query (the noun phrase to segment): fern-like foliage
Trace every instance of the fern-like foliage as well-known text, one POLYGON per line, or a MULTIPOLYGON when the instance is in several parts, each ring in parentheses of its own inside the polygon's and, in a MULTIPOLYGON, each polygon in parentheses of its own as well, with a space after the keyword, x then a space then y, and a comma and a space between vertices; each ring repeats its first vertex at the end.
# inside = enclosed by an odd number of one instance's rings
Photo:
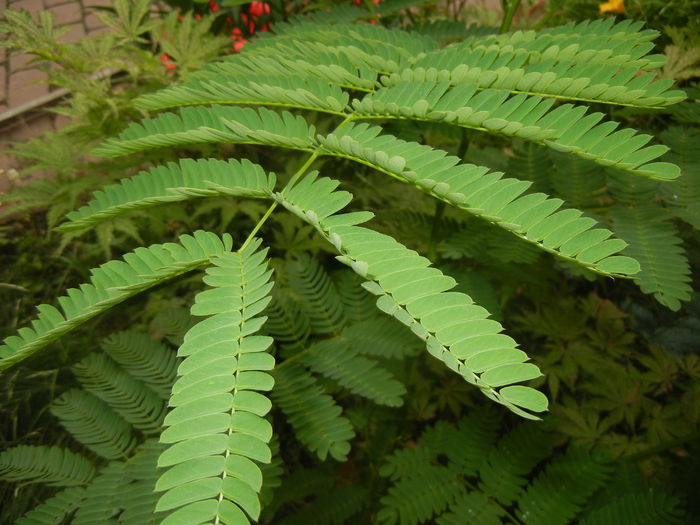
POLYGON ((14 522, 18 525, 58 525, 79 506, 85 495, 85 488, 79 487, 71 487, 60 492, 39 505, 14 522))
POLYGON ((611 211, 614 227, 619 236, 631 243, 626 249, 626 253, 640 261, 642 269, 638 278, 638 283, 643 292, 652 294, 663 304, 673 310, 679 310, 682 301, 688 301, 692 290, 690 283, 690 269, 674 225, 662 209, 650 206, 639 206, 634 208, 618 208, 611 211))
POLYGON ((622 523, 646 523, 647 515, 664 523, 681 523, 682 517, 678 499, 668 492, 642 489, 589 510, 584 506, 597 494, 605 495, 607 483, 611 482, 612 466, 600 452, 571 447, 550 457, 550 452, 556 437, 539 427, 524 422, 498 439, 498 418, 492 410, 471 412, 454 427, 442 421, 425 430, 415 446, 400 448, 388 457, 380 473, 392 482, 382 501, 383 508, 378 515, 379 522, 403 524, 436 523, 443 525, 453 525, 468 522, 498 525, 515 522, 527 524, 603 523, 614 516, 622 523), (637 509, 629 504, 634 501, 640 505, 637 509), (533 471, 540 472, 531 480, 533 471))
POLYGON ((349 420, 342 415, 342 409, 331 396, 323 391, 309 371, 292 361, 275 369, 276 388, 272 393, 272 399, 285 415, 292 426, 298 439, 312 452, 325 460, 329 455, 339 461, 345 460, 351 448, 350 440, 356 435, 349 420))
POLYGON ((147 433, 154 433, 159 430, 164 414, 164 408, 162 400, 142 383, 121 369, 108 356, 93 353, 73 367, 74 373, 84 386, 87 391, 92 393, 114 408, 116 412, 135 427, 147 433))
MULTIPOLYGON (((472 300, 468 277, 460 284, 417 252, 365 225, 374 214, 351 207, 352 195, 336 188, 342 183, 312 170, 320 157, 360 166, 364 195, 374 190, 370 171, 393 179, 418 199, 449 207, 450 217, 432 252, 496 263, 534 263, 543 252, 604 276, 631 277, 640 272, 640 285, 674 307, 685 297, 688 278, 670 275, 680 260, 666 266, 644 256, 650 228, 632 228, 637 207, 611 214, 615 229, 630 246, 581 210, 592 203, 575 197, 583 191, 602 191, 601 168, 610 169, 611 195, 620 176, 641 182, 635 195, 679 176, 678 165, 657 161, 669 149, 580 105, 581 101, 649 108, 671 105, 684 97, 648 72, 663 64, 663 57, 649 55, 655 33, 630 22, 603 21, 499 35, 476 34, 444 47, 430 36, 367 24, 325 23, 356 19, 364 10, 352 8, 316 13, 315 21, 279 26, 278 33, 189 76, 184 83, 140 99, 143 110, 171 110, 132 125, 96 150, 103 157, 166 147, 186 148, 197 143, 240 144, 290 150, 301 162, 278 162, 282 188, 275 175, 249 160, 181 160, 152 168, 101 191, 60 226, 60 231, 77 232, 159 204, 207 197, 264 199, 271 205, 235 252, 232 237, 200 231, 171 243, 139 248, 92 271, 91 281, 58 300, 63 311, 42 304, 36 321, 0 346, 0 371, 19 362, 77 326, 138 293, 191 270, 206 267, 205 290, 197 294, 190 314, 206 318, 191 326, 187 314, 171 321, 166 335, 179 344, 178 359, 166 346, 127 332, 115 336, 71 368, 85 391, 67 391, 52 409, 75 439, 109 462, 96 473, 88 459, 58 448, 15 448, 0 454, 0 473, 7 479, 71 486, 90 483, 72 508, 60 494, 51 506, 59 516, 75 510, 74 523, 248 523, 258 521, 283 468, 268 413, 275 404, 303 447, 320 459, 346 460, 363 416, 344 408, 345 395, 358 395, 386 408, 401 405, 407 390, 390 367, 422 349, 490 399, 528 420, 547 410, 547 398, 526 383, 542 374, 487 310, 472 300), (516 178, 469 163, 443 150, 392 135, 386 122, 400 120, 486 133, 523 143, 509 169, 516 178), (288 243, 312 232, 356 275, 332 273, 298 247, 273 260, 282 292, 273 294, 262 237, 272 212, 291 213, 295 223, 272 234, 288 243), (540 165, 561 170, 545 180, 535 172, 540 165), (564 168, 574 158, 576 175, 563 182, 564 168), (483 245, 472 244, 471 230, 482 230, 483 245), (387 315, 377 319, 371 303, 387 315)), ((607 480, 611 468, 594 454, 572 448, 545 464, 552 440, 541 428, 521 424, 497 441, 498 421, 493 408, 474 413, 455 428, 443 422, 426 431, 417 446, 397 452, 382 470, 392 483, 376 519, 383 522, 496 523, 514 515, 526 523, 564 523, 580 516, 583 505, 607 480)), ((366 490, 353 483, 327 488, 327 494, 286 515, 284 523, 300 523, 326 515, 340 497, 346 505, 326 521, 356 519, 365 509, 366 490)), ((678 255, 675 242, 655 240, 672 258, 678 255)), ((659 233, 669 233, 667 220, 653 224, 659 233)), ((666 504, 647 500, 653 513, 666 504)))
POLYGON ((351 346, 348 342, 335 340, 320 342, 316 344, 306 352, 301 360, 317 373, 332 379, 345 388, 357 395, 365 397, 380 405, 393 406, 399 406, 403 403, 401 398, 406 392, 404 385, 395 379, 388 370, 378 365, 376 361, 360 355, 360 348, 351 346))
POLYGON ((175 510, 162 522, 175 524, 205 520, 229 523, 249 523, 249 519, 257 520, 260 513, 259 491, 262 485, 262 473, 256 463, 268 463, 272 459, 268 443, 272 435, 271 425, 264 417, 271 408, 270 400, 259 392, 272 390, 273 378, 266 372, 274 367, 274 357, 265 352, 272 342, 270 337, 255 335, 266 319, 257 315, 269 304, 270 274, 264 262, 266 251, 256 251, 261 241, 255 241, 236 253, 225 253, 214 260, 204 279, 212 288, 199 293, 192 308, 192 315, 209 316, 188 331, 177 354, 185 358, 180 366, 169 404, 172 408, 165 421, 167 427, 160 440, 170 446, 158 458, 159 467, 170 467, 158 480, 156 490, 165 492, 158 501, 156 511, 175 510))
POLYGON ((155 341, 146 335, 138 332, 127 331, 114 334, 104 340, 101 345, 105 352, 126 371, 135 378, 143 382, 148 388, 152 390, 162 399, 168 399, 176 375, 177 359, 170 349, 164 345, 155 341))
POLYGON ((285 266, 287 281, 292 291, 297 298, 302 309, 310 321, 310 327, 313 333, 320 334, 338 333, 346 322, 344 316, 343 305, 334 283, 315 258, 305 255, 285 266))
POLYGON ((177 164, 171 163, 123 180, 120 184, 109 186, 103 191, 95 194, 95 199, 88 205, 67 215, 69 222, 57 227, 57 231, 70 231, 83 229, 127 211, 165 203, 184 200, 196 196, 210 196, 223 195, 265 198, 274 186, 276 178, 272 174, 266 175, 260 167, 246 160, 240 162, 233 160, 226 162, 213 159, 200 160, 184 159, 177 164))
POLYGON ((446 292, 457 283, 436 269, 429 267, 429 261, 403 246, 390 237, 355 225, 368 219, 368 213, 335 214, 351 199, 347 192, 335 192, 336 181, 308 176, 295 185, 274 197, 294 214, 314 225, 321 234, 342 254, 337 258, 367 280, 362 286, 378 297, 376 307, 407 325, 426 344, 428 351, 469 382, 479 387, 485 395, 525 417, 533 417, 519 407, 538 412, 546 409, 546 400, 539 392, 528 387, 512 384, 538 377, 541 373, 535 365, 523 362, 528 358, 524 352, 515 348, 515 341, 500 332, 504 329, 498 322, 488 319, 488 312, 473 303, 469 296, 455 292, 446 292))
POLYGON ((20 481, 26 483, 45 483, 49 485, 67 487, 85 485, 91 480, 94 474, 93 464, 85 458, 69 450, 57 447, 19 446, 3 451, 0 455, 0 475, 4 479, 10 481, 20 481))
POLYGON ((57 299, 63 312, 50 305, 38 306, 39 316, 30 327, 20 329, 18 335, 6 338, 0 348, 0 371, 5 369, 25 359, 52 341, 88 320, 144 290, 203 265, 209 261, 209 257, 221 253, 231 245, 230 236, 222 239, 211 233, 200 231, 193 236, 185 235, 180 238, 178 243, 169 243, 137 249, 123 257, 123 261, 113 260, 91 271, 91 279, 89 283, 68 290, 66 295, 57 299))
POLYGON ((79 389, 72 389, 62 395, 51 404, 51 412, 59 419, 61 423, 77 440, 102 457, 109 459, 118 459, 128 457, 135 444, 131 425, 119 415, 112 410, 109 405, 96 396, 79 389))
POLYGON ((101 470, 86 490, 84 498, 73 519, 73 523, 77 525, 87 525, 91 523, 107 523, 122 510, 124 504, 120 500, 120 487, 127 482, 125 475, 125 462, 111 462, 101 470))
POLYGON ((700 229, 700 175, 700 148, 698 144, 700 140, 700 134, 697 129, 677 127, 671 127, 661 134, 662 139, 670 146, 671 150, 667 155, 667 159, 675 163, 681 167, 681 176, 676 184, 671 187, 662 187, 664 200, 673 214, 691 225, 696 229, 700 229))

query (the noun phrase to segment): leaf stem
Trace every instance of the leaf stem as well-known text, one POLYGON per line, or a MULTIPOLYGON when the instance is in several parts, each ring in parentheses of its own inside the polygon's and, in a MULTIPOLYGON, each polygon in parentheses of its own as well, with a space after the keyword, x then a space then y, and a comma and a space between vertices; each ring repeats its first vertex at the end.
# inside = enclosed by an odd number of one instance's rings
MULTIPOLYGON (((309 157, 305 163, 301 166, 286 185, 282 191, 289 189, 302 176, 303 176, 315 160, 322 154, 322 150, 319 145, 309 157)), ((239 252, 243 250, 251 241, 269 218, 278 205, 276 201, 270 205, 270 206, 263 216, 255 226, 239 249, 239 252)), ((344 126, 353 120, 352 116, 348 116, 338 125, 334 131, 336 131, 344 126)))
POLYGON ((504 16, 499 32, 500 34, 507 33, 510 29, 512 24, 512 20, 515 13, 520 4, 520 0, 506 0, 505 2, 507 6, 505 10, 504 16))
POLYGON ((427 253, 428 257, 431 261, 436 262, 437 256, 436 246, 439 238, 442 221, 446 205, 444 201, 438 200, 435 207, 435 212, 432 225, 427 253))

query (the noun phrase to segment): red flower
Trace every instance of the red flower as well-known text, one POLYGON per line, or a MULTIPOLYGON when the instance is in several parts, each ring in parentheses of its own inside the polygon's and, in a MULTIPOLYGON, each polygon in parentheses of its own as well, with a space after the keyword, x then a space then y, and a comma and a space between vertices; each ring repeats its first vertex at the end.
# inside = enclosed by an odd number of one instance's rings
POLYGON ((209 5, 212 12, 216 12, 219 11, 220 8, 216 4, 215 0, 210 0, 209 5))
POLYGON ((241 50, 244 46, 247 41, 246 39, 243 39, 239 40, 233 44, 233 48, 235 52, 240 52, 241 50))
POLYGON ((253 1, 250 5, 248 12, 253 16, 260 16, 264 14, 270 14, 270 5, 264 2, 253 1))
POLYGON ((171 58, 166 54, 160 55, 160 59, 163 64, 167 69, 172 70, 176 68, 176 64, 170 62, 171 58))

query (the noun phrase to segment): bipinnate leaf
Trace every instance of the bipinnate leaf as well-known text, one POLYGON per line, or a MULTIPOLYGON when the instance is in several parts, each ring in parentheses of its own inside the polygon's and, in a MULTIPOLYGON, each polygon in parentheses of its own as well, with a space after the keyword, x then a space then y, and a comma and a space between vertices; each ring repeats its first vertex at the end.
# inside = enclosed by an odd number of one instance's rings
POLYGON ((428 352, 482 391, 489 398, 504 405, 522 417, 537 418, 529 412, 546 410, 546 398, 540 393, 522 385, 533 392, 528 395, 511 396, 517 403, 510 402, 499 393, 499 388, 537 377, 541 374, 535 365, 526 362, 527 355, 516 348, 516 341, 501 333, 503 329, 499 322, 490 319, 487 311, 474 303, 465 293, 448 292, 455 284, 455 280, 430 267, 430 261, 405 247, 390 237, 355 225, 368 219, 369 215, 365 213, 336 214, 350 200, 347 192, 334 192, 337 182, 309 175, 298 184, 282 193, 275 194, 275 198, 288 209, 315 227, 341 254, 338 259, 366 279, 365 288, 378 297, 376 307, 407 325, 426 345, 428 352))
POLYGON ((271 408, 269 400, 261 393, 272 389, 274 381, 268 373, 275 365, 274 358, 267 351, 273 339, 255 334, 266 320, 259 315, 270 301, 271 273, 265 261, 266 250, 257 251, 261 241, 254 240, 236 253, 223 253, 212 259, 213 266, 207 269, 204 281, 210 288, 197 294, 192 310, 192 315, 207 316, 188 331, 177 354, 183 358, 169 403, 172 408, 165 420, 166 428, 159 440, 169 446, 159 457, 158 466, 170 468, 157 480, 156 490, 165 492, 158 501, 156 511, 172 511, 162 523, 177 524, 212 520, 223 523, 247 523, 257 520, 260 512, 259 493, 263 481, 259 464, 271 461, 269 442, 272 436, 272 427, 264 417, 271 408))

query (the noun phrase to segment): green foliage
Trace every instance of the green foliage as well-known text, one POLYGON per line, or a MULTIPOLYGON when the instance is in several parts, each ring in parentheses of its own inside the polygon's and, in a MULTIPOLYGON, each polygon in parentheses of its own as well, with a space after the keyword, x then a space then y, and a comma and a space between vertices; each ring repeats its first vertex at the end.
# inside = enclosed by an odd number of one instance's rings
POLYGON ((175 510, 162 522, 177 524, 205 519, 233 523, 248 523, 248 517, 256 521, 261 511, 257 494, 262 487, 262 474, 255 462, 270 463, 271 452, 267 444, 273 435, 271 425, 264 418, 270 409, 270 400, 258 392, 271 390, 275 382, 267 372, 275 367, 275 360, 265 351, 272 342, 271 338, 254 335, 265 321, 265 317, 256 317, 269 302, 271 271, 266 270, 265 251, 255 252, 261 242, 254 241, 237 253, 227 253, 214 260, 204 279, 212 288, 199 293, 192 308, 192 315, 209 316, 188 330, 177 354, 184 358, 178 369, 178 378, 172 387, 171 406, 160 441, 170 446, 158 458, 159 467, 169 467, 156 484, 156 491, 164 491, 157 504, 156 511, 175 510))
POLYGON ((46 483, 50 485, 67 487, 83 485, 90 481, 94 474, 94 469, 89 460, 68 450, 55 447, 18 446, 0 453, 0 469, 3 479, 28 483, 46 483))
POLYGON ((698 358, 693 352, 681 357, 673 354, 631 331, 629 317, 612 303, 592 294, 587 297, 559 297, 544 305, 514 318, 524 338, 532 341, 525 346, 540 349, 538 361, 542 366, 550 396, 558 401, 554 406, 552 416, 556 422, 557 430, 575 443, 586 446, 604 445, 607 451, 616 456, 628 456, 668 442, 692 437, 700 422, 697 411, 692 408, 697 401, 698 391, 696 385, 698 358))
POLYGON ((110 408, 109 405, 96 396, 79 389, 73 389, 66 392, 53 402, 51 408, 52 414, 58 418, 64 428, 80 442, 100 456, 109 459, 115 459, 127 457, 134 445, 131 427, 128 422, 110 408))
POLYGON ((683 516, 678 499, 663 489, 642 487, 620 499, 610 500, 605 495, 613 485, 611 464, 600 451, 571 447, 550 456, 554 435, 531 423, 521 423, 498 439, 498 417, 490 410, 470 413, 455 426, 442 422, 427 428, 413 446, 400 448, 390 455, 381 469, 381 474, 390 480, 390 486, 381 501, 383 507, 378 516, 381 523, 417 524, 422 523, 457 524, 466 521, 488 524, 513 523, 533 524, 604 523, 614 515, 622 523, 645 523, 649 519, 657 519, 664 523, 682 523, 683 516), (604 501, 604 505, 586 511, 584 505, 595 497, 604 501), (536 470, 538 474, 529 481, 527 476, 536 470))
MULTIPOLYGON (((132 124, 93 151, 105 157, 132 155, 131 168, 146 158, 158 164, 100 190, 58 228, 74 238, 91 229, 117 227, 144 245, 91 271, 90 283, 71 289, 54 306, 40 305, 38 319, 0 346, 0 371, 23 362, 60 337, 145 290, 156 287, 146 308, 135 300, 122 308, 178 346, 177 357, 166 345, 134 332, 118 332, 76 363, 69 341, 65 360, 83 389, 66 390, 50 407, 86 456, 62 448, 17 446, 1 453, 4 480, 87 486, 83 492, 60 493, 43 507, 61 519, 72 513, 73 523, 343 523, 463 523, 466 515, 473 522, 569 523, 573 520, 636 519, 640 509, 673 523, 681 511, 671 492, 631 491, 615 503, 602 496, 615 468, 598 449, 555 448, 556 435, 540 424, 522 422, 502 428, 495 408, 473 397, 476 391, 523 419, 537 420, 548 408, 548 398, 534 386, 549 388, 560 432, 585 444, 600 444, 600 433, 577 435, 562 422, 568 413, 588 421, 605 412, 605 427, 636 427, 646 404, 628 406, 628 392, 618 385, 643 378, 667 392, 676 376, 662 352, 639 357, 631 366, 631 342, 612 311, 613 343, 585 333, 591 305, 559 303, 519 322, 530 349, 537 338, 547 339, 546 378, 506 331, 507 300, 523 292, 510 284, 527 275, 522 287, 573 282, 572 273, 630 279, 671 309, 690 299, 688 263, 672 218, 694 208, 694 149, 670 132, 672 150, 588 107, 584 103, 616 105, 642 111, 661 110, 685 97, 649 72, 663 65, 663 56, 650 54, 656 33, 631 22, 607 20, 496 35, 465 30, 464 39, 446 46, 426 34, 348 22, 366 11, 350 7, 277 27, 278 33, 185 77, 181 84, 141 97, 128 108, 164 112, 132 124), (514 140, 513 158, 499 162, 511 176, 463 161, 472 143, 502 146, 514 140), (565 350, 570 323, 589 347, 575 356, 565 350), (574 388, 582 388, 596 413, 572 408, 574 388), (181 230, 197 231, 172 242, 150 244, 181 230), (679 180, 678 200, 667 192, 673 178, 679 180), (200 276, 171 281, 201 268, 200 276)), ((160 45, 185 69, 197 69, 217 47, 193 44, 209 30, 170 14, 161 27, 146 16, 145 3, 116 2, 113 42, 139 41, 147 31, 167 33, 160 45)), ((670 412, 644 427, 655 443, 686 436, 662 426, 670 412)), ((698 390, 688 385, 684 403, 692 404, 698 390)), ((408 6, 395 1, 389 12, 408 6)))
POLYGON ((40 315, 30 328, 21 328, 19 335, 6 338, 0 350, 0 371, 28 357, 39 349, 82 323, 143 290, 208 263, 210 257, 222 253, 232 244, 230 238, 221 239, 210 233, 199 231, 193 236, 185 235, 180 238, 181 244, 171 243, 140 248, 124 256, 124 261, 111 261, 93 270, 91 282, 68 290, 66 295, 58 299, 63 313, 51 305, 42 305, 38 307, 40 315))

